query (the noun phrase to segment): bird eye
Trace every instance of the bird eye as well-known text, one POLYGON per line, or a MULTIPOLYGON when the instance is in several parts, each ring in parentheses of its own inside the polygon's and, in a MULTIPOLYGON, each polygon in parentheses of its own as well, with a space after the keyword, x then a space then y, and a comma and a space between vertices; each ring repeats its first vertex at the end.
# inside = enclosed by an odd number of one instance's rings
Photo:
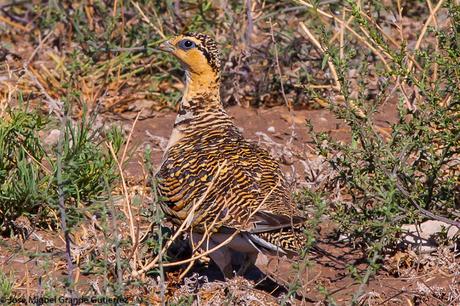
POLYGON ((195 47, 196 47, 195 43, 192 41, 188 39, 183 39, 185 40, 181 40, 178 45, 179 47, 180 48, 186 51, 191 49, 195 47))

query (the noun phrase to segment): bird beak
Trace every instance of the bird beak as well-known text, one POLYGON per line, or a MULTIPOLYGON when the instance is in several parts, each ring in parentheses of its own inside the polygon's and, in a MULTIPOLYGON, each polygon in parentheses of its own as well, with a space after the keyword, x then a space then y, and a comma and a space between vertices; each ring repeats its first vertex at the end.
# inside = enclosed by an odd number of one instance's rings
POLYGON ((159 50, 167 52, 172 52, 176 49, 175 48, 171 42, 170 41, 166 41, 164 42, 159 46, 159 50))

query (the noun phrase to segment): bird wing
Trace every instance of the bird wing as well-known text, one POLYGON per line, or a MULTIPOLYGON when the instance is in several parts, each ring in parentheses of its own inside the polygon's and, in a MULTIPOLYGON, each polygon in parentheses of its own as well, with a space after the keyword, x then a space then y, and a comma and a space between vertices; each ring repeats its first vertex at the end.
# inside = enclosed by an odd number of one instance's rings
POLYGON ((222 131, 213 130, 192 139, 185 139, 171 148, 157 176, 159 180, 158 185, 159 194, 165 198, 162 206, 167 214, 174 218, 180 223, 189 215, 194 203, 201 200, 200 206, 195 208, 192 226, 197 227, 214 223, 215 228, 222 226, 257 233, 290 227, 303 221, 301 217, 289 217, 296 214, 283 176, 278 164, 267 152, 256 145, 247 141, 236 131, 228 131, 223 135, 222 131))
POLYGON ((305 223, 306 219, 298 216, 275 215, 269 212, 263 211, 257 211, 250 222, 253 224, 253 228, 249 231, 252 233, 259 233, 278 230, 281 229, 293 227, 297 225, 305 223))

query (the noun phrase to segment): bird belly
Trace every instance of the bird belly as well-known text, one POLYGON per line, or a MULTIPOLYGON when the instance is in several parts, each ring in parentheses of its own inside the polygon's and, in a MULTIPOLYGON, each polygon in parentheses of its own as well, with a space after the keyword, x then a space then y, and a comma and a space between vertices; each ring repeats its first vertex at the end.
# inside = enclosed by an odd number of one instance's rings
MULTIPOLYGON (((224 246, 226 246, 231 249, 238 252, 245 253, 253 253, 258 252, 258 251, 251 242, 247 239, 245 235, 237 234, 229 243, 224 246)), ((215 233, 211 235, 211 239, 216 243, 219 244, 223 243, 228 239, 229 239, 232 234, 228 233, 215 233)))

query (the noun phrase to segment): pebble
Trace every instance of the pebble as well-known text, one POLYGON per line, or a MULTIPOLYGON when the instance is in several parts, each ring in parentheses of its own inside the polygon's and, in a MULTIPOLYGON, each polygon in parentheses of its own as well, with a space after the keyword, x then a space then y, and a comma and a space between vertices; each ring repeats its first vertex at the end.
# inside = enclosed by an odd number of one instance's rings
POLYGON ((44 140, 44 143, 49 146, 53 146, 57 145, 58 142, 61 134, 61 131, 57 129, 52 129, 54 130, 51 130, 44 140))
POLYGON ((438 247, 436 237, 444 230, 446 231, 446 235, 448 239, 453 239, 458 233, 460 229, 456 227, 440 221, 434 220, 429 220, 420 224, 420 227, 417 228, 416 225, 412 224, 403 225, 402 228, 404 232, 401 239, 403 244, 407 245, 411 245, 413 248, 418 249, 423 253, 428 253, 434 251, 438 247))

